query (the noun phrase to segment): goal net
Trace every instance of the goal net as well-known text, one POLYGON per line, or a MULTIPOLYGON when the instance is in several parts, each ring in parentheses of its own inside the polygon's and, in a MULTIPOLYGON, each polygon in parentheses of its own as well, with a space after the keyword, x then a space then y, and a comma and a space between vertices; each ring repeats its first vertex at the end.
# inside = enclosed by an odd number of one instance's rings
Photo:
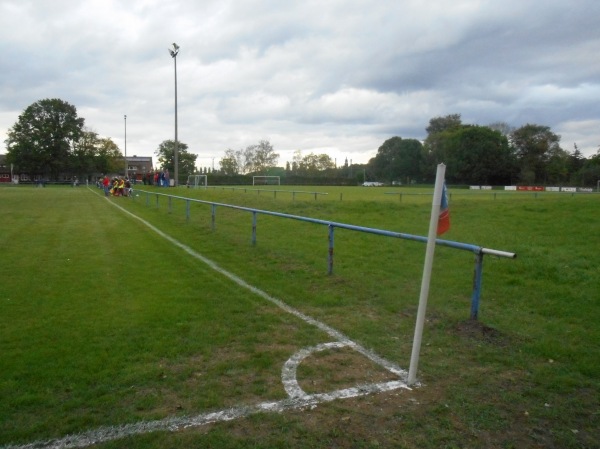
POLYGON ((253 184, 254 186, 259 185, 280 185, 280 177, 278 176, 253 176, 253 184))
POLYGON ((188 178, 187 182, 187 186, 190 188, 198 188, 203 187, 203 188, 207 187, 207 175, 189 175, 188 178))

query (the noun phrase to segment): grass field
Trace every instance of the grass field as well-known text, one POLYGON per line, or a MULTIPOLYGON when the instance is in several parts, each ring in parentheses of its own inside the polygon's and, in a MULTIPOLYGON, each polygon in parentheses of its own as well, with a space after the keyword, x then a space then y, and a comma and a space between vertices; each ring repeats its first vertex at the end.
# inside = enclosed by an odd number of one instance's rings
MULTIPOLYGON (((257 245, 251 245, 252 214, 218 207, 213 231, 210 206, 192 203, 187 221, 185 201, 140 197, 105 199, 97 189, 5 187, 0 189, 3 217, 0 228, 2 254, 0 308, 0 447, 68 447, 65 437, 102 429, 108 433, 116 429, 221 412, 250 410, 258 404, 286 403, 287 395, 282 383, 282 366, 298 351, 333 341, 331 336, 209 267, 126 212, 133 214, 246 283, 340 333, 393 364, 408 370, 425 248, 424 244, 336 229, 334 275, 327 275, 327 227, 261 215, 257 219, 257 245)), ((141 432, 95 445, 102 448, 169 448, 191 447, 246 448, 334 447, 341 448, 600 448, 600 195, 451 192, 451 229, 443 238, 518 253, 517 260, 486 258, 479 322, 468 321, 474 255, 444 247, 437 247, 418 376, 422 386, 411 390, 399 389, 274 411, 248 412, 239 418, 170 431, 141 432)), ((425 236, 432 197, 426 191, 377 188, 301 187, 297 191, 329 193, 320 195, 216 189, 147 190, 425 236)), ((397 380, 398 376, 358 352, 345 347, 325 349, 308 356, 297 368, 298 385, 309 395, 397 380)))

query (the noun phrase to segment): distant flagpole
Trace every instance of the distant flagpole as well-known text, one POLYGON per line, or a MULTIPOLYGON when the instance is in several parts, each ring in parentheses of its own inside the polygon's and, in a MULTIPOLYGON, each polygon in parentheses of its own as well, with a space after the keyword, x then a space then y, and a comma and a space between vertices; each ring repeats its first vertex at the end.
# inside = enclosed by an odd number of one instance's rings
POLYGON ((416 322, 413 343, 411 358, 407 384, 411 385, 415 383, 417 370, 427 303, 436 241, 436 237, 438 232, 438 223, 440 219, 440 212, 444 187, 444 181, 446 166, 443 164, 438 164, 437 169, 432 205, 428 236, 419 303, 416 322))

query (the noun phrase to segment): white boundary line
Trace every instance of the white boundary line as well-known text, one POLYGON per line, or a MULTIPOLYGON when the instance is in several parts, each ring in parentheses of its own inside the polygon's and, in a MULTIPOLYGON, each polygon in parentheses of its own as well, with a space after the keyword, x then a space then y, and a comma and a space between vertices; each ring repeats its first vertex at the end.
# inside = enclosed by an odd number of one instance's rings
POLYGON ((291 410, 315 407, 319 404, 336 400, 356 397, 400 389, 411 389, 402 381, 391 381, 380 383, 372 384, 320 394, 307 395, 299 399, 290 398, 279 401, 260 403, 254 406, 236 407, 216 412, 205 413, 190 417, 172 417, 161 420, 151 421, 118 426, 103 427, 90 431, 53 440, 39 441, 24 445, 16 446, 4 446, 3 449, 62 449, 83 448, 89 446, 127 437, 159 431, 166 431, 173 432, 191 428, 199 427, 213 423, 230 421, 259 413, 270 412, 280 412, 291 410))
POLYGON ((406 382, 408 372, 404 370, 351 340, 342 333, 319 321, 293 308, 217 265, 216 263, 170 236, 145 220, 106 198, 109 203, 131 217, 139 221, 163 238, 237 284, 274 304, 285 311, 325 332, 336 341, 302 349, 292 356, 284 365, 282 371, 282 383, 289 398, 278 401, 261 403, 251 406, 242 406, 216 412, 205 413, 190 417, 171 417, 159 420, 116 426, 104 427, 74 435, 52 440, 35 442, 24 445, 10 445, 0 447, 0 449, 62 449, 81 448, 130 436, 159 431, 174 431, 202 426, 212 423, 229 421, 262 412, 281 412, 288 410, 316 407, 320 403, 401 389, 411 389, 406 382), (327 393, 307 394, 300 387, 296 378, 297 367, 305 358, 318 351, 345 347, 351 348, 400 378, 401 380, 361 385, 356 387, 332 391, 327 393))

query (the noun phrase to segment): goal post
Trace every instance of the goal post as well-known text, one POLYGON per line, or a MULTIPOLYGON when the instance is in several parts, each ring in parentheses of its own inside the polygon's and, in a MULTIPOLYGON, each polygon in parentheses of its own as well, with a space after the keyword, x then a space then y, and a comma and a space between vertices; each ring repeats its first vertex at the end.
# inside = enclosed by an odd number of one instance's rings
POLYGON ((280 176, 268 176, 264 175, 266 176, 253 176, 253 186, 260 185, 280 185, 280 176))
POLYGON ((187 183, 187 187, 190 188, 206 188, 207 186, 207 175, 189 175, 188 178, 187 183))

